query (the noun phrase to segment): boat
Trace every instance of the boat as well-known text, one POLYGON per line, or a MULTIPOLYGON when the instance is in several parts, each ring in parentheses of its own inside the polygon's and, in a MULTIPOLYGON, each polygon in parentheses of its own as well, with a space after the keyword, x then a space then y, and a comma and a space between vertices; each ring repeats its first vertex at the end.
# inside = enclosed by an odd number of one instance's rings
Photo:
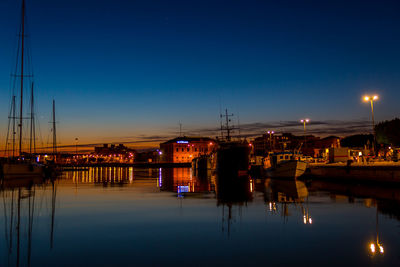
POLYGON ((9 141, 12 141, 12 155, 8 154, 8 158, 2 165, 1 171, 4 178, 8 178, 32 176, 45 176, 45 166, 36 161, 35 136, 34 102, 34 99, 32 74, 29 67, 24 65, 30 63, 30 57, 26 55, 30 50, 26 48, 25 39, 26 34, 25 29, 26 19, 25 4, 25 0, 22 0, 22 6, 21 25, 19 38, 18 55, 16 66, 16 70, 20 71, 12 75, 14 78, 14 85, 18 84, 20 92, 19 95, 19 113, 17 117, 16 108, 17 87, 12 88, 12 101, 10 110, 7 136, 6 143, 6 152, 10 151, 9 146, 8 148, 9 141), (27 83, 30 87, 31 91, 30 108, 30 122, 29 153, 23 151, 23 146, 24 118, 25 120, 23 107, 24 105, 24 88, 27 83), (18 156, 16 156, 16 141, 18 141, 18 156), (16 120, 18 120, 18 125, 16 124, 16 120))
POLYGON ((287 151, 279 152, 270 154, 266 159, 265 157, 264 166, 265 172, 267 176, 274 178, 283 178, 296 179, 304 174, 306 170, 307 166, 307 162, 301 161, 299 155, 293 152, 287 151))
POLYGON ((215 162, 215 168, 218 173, 230 174, 234 176, 243 176, 248 174, 249 166, 249 160, 250 150, 249 143, 245 140, 238 138, 234 140, 232 138, 231 133, 235 128, 228 123, 232 120, 228 119, 234 114, 228 114, 228 110, 225 108, 225 115, 220 114, 220 119, 225 118, 225 125, 223 125, 222 120, 221 121, 221 137, 217 139, 217 149, 214 156, 215 162))
POLYGON ((248 142, 239 138, 233 140, 231 134, 231 133, 235 128, 229 125, 230 119, 228 118, 234 115, 232 114, 228 114, 227 108, 224 115, 219 116, 226 119, 225 125, 221 124, 221 137, 216 137, 217 148, 211 153, 202 155, 192 160, 192 171, 203 173, 208 170, 215 171, 228 177, 243 176, 248 174, 249 168, 249 163, 250 147, 248 142))
POLYGON ((231 173, 235 175, 243 176, 248 174, 249 166, 249 158, 250 150, 248 142, 244 140, 233 141, 231 140, 227 140, 218 142, 218 147, 216 153, 216 171, 220 173, 231 173))

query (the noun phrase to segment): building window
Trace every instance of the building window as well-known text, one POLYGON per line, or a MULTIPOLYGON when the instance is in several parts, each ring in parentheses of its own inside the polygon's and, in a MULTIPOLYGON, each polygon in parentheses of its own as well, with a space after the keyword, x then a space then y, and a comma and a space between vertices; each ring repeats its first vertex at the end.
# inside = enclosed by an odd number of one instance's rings
POLYGON ((187 151, 188 153, 190 149, 190 148, 188 146, 187 151))
POLYGON ((176 148, 176 152, 178 152, 178 148, 176 148))
POLYGON ((184 148, 182 148, 182 152, 184 152, 184 148))
POLYGON ((197 152, 197 148, 195 148, 195 152, 197 152))

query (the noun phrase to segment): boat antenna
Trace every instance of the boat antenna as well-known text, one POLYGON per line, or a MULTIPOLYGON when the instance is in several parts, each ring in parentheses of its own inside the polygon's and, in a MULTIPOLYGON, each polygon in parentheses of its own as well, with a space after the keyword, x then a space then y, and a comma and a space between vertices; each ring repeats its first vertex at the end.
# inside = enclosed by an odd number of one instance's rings
POLYGON ((235 128, 230 126, 229 127, 229 122, 231 122, 230 116, 231 117, 235 114, 228 114, 228 112, 226 108, 225 110, 225 115, 220 114, 221 124, 221 136, 223 139, 223 131, 225 130, 227 133, 226 140, 229 141, 231 140, 231 131, 235 128), (222 118, 225 118, 225 126, 223 126, 222 122, 222 118))

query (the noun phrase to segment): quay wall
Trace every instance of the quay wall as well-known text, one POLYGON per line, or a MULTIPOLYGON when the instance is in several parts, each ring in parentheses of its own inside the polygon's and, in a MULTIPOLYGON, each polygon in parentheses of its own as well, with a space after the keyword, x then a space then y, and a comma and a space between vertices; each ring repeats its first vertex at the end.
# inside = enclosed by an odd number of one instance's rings
POLYGON ((58 166, 63 167, 61 168, 68 167, 126 167, 157 168, 182 168, 191 167, 191 163, 149 163, 145 162, 147 163, 94 163, 74 164, 75 163, 67 164, 59 164, 58 166))
POLYGON ((306 177, 323 178, 328 178, 338 180, 357 180, 362 181, 381 182, 400 183, 400 165, 396 164, 396 165, 350 165, 348 166, 344 164, 339 165, 337 164, 310 164, 306 173, 306 177))

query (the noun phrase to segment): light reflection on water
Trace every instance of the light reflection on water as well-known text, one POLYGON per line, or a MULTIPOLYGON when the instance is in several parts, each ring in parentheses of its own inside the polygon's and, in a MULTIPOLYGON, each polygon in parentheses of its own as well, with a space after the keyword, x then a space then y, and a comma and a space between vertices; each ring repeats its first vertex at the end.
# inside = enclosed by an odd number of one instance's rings
POLYGON ((2 181, 1 196, 1 219, 0 266, 29 265, 33 266, 54 265, 60 266, 115 265, 286 265, 290 264, 305 265, 399 265, 400 233, 400 188, 366 185, 344 184, 322 181, 307 182, 269 179, 264 180, 247 177, 221 177, 210 173, 195 177, 189 168, 160 169, 105 168, 92 168, 85 170, 64 172, 58 180, 26 179, 2 181))

